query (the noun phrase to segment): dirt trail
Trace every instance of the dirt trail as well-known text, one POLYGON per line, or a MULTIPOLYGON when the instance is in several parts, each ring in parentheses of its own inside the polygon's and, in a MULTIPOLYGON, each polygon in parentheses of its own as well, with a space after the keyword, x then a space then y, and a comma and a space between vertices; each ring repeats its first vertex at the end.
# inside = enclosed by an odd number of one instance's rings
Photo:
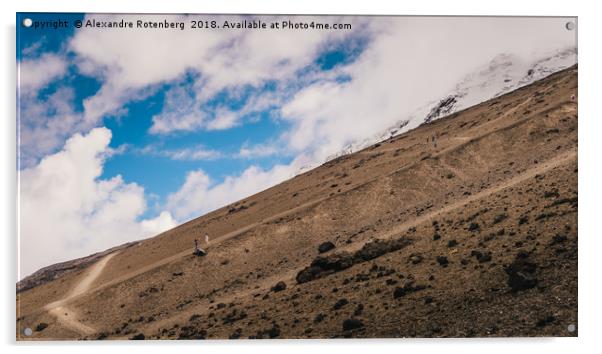
POLYGON ((95 330, 79 321, 77 312, 67 307, 67 302, 89 291, 91 286, 99 276, 110 259, 115 256, 118 252, 115 253, 109 254, 89 268, 88 272, 83 275, 83 277, 66 297, 60 300, 51 303, 44 306, 44 310, 55 316, 62 325, 84 335, 94 334, 95 330))
POLYGON ((381 236, 380 239, 385 239, 396 235, 410 228, 432 219, 444 213, 447 213, 464 206, 474 201, 484 198, 529 179, 546 172, 554 168, 568 163, 577 158, 577 151, 572 150, 561 154, 540 164, 536 167, 530 169, 507 180, 502 183, 469 196, 461 200, 429 213, 422 215, 404 223, 398 225, 381 236))

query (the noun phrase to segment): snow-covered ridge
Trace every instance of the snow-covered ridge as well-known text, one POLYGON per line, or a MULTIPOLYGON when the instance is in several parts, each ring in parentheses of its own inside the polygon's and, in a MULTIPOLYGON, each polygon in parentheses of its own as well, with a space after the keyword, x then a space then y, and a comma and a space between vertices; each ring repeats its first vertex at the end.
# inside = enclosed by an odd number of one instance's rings
POLYGON ((466 76, 446 95, 437 100, 429 102, 409 115, 399 120, 388 128, 371 137, 350 143, 338 152, 328 157, 325 162, 362 149, 378 142, 403 133, 418 126, 512 91, 541 79, 553 73, 567 68, 577 63, 577 48, 568 48, 556 52, 550 55, 539 58, 533 61, 527 62, 514 55, 505 53, 497 55, 488 63, 478 70, 466 76))

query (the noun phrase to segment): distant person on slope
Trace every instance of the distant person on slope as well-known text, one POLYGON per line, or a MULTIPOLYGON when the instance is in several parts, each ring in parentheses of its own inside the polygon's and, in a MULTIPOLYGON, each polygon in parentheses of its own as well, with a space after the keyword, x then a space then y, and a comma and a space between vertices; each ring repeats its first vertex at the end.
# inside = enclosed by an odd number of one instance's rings
POLYGON ((205 236, 205 242, 207 246, 209 243, 209 237, 206 233, 205 236))
POLYGON ((199 246, 198 238, 194 240, 195 245, 195 249, 194 250, 193 255, 198 256, 202 256, 206 255, 206 252, 202 249, 199 246))

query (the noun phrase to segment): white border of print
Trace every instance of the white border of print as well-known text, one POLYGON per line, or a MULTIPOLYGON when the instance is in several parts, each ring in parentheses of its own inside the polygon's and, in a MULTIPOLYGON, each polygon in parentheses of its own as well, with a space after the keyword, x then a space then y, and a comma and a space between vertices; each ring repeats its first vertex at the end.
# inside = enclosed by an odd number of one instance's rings
POLYGON ((44 346, 44 351, 50 353, 102 353, 108 349, 131 350, 140 345, 146 353, 162 353, 176 346, 178 351, 239 351, 244 348, 247 353, 287 352, 296 353, 325 349, 357 353, 366 351, 419 353, 442 351, 449 353, 503 353, 533 351, 549 353, 586 352, 599 347, 600 309, 600 291, 598 253, 602 248, 596 214, 602 199, 601 186, 595 179, 601 172, 599 152, 602 152, 602 139, 597 137, 602 131, 602 118, 597 107, 599 91, 601 54, 598 35, 602 33, 598 9, 596 5, 565 1, 527 2, 523 0, 510 0, 491 2, 474 0, 397 2, 382 0, 329 0, 306 0, 299 2, 276 0, 251 1, 245 0, 220 1, 148 0, 143 2, 118 0, 88 1, 55 0, 47 2, 31 0, 9 0, 2 3, 2 62, 3 80, 0 86, 3 112, 0 130, 2 135, 1 144, 0 224, 3 228, 2 232, 4 271, 1 296, 4 316, 1 321, 2 345, 10 352, 37 352, 44 346), (579 214, 579 338, 491 339, 465 339, 329 340, 296 341, 292 340, 255 341, 170 342, 50 343, 15 343, 15 323, 16 239, 16 209, 15 74, 15 15, 16 11, 172 13, 350 14, 459 15, 492 15, 579 16, 579 89, 580 93, 579 164, 580 209, 579 214))

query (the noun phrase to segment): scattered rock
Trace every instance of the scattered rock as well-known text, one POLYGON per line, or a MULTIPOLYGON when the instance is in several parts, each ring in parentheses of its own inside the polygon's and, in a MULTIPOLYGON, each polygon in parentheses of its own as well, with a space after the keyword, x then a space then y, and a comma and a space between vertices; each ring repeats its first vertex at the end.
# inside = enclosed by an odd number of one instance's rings
POLYGON ((474 250, 471 252, 471 256, 476 257, 477 260, 481 263, 483 263, 488 262, 492 260, 492 257, 490 252, 478 251, 479 250, 474 250))
POLYGON ((506 267, 505 270, 508 276, 507 284, 511 289, 512 292, 517 292, 526 290, 535 287, 539 281, 535 276, 537 265, 534 263, 529 261, 529 257, 528 253, 520 251, 517 255, 513 263, 506 267))
POLYGON ((344 331, 348 331, 361 328, 365 326, 364 325, 362 321, 358 319, 354 318, 350 318, 343 321, 343 329, 344 331))
POLYGON ((275 323, 272 328, 269 329, 267 333, 269 337, 270 338, 272 339, 277 337, 280 336, 280 330, 279 328, 275 323))
POLYGON ((398 287, 394 290, 393 295, 394 299, 397 299, 406 295, 426 288, 427 287, 423 285, 419 285, 413 286, 414 282, 411 281, 406 283, 403 287, 398 287))
POLYGON ((347 299, 343 298, 341 299, 340 299, 334 304, 333 308, 334 310, 338 310, 350 302, 347 299))
POLYGON ((48 324, 43 322, 40 323, 36 326, 35 331, 40 332, 44 330, 44 329, 48 327, 48 324))
POLYGON ((421 255, 413 254, 411 255, 410 255, 409 259, 412 264, 416 264, 420 263, 423 259, 423 257, 421 255))
POLYGON ((231 334, 230 333, 229 339, 239 339, 241 337, 242 333, 242 329, 238 328, 231 334))
POLYGON ((556 321, 556 317, 552 315, 551 315, 539 320, 538 321, 536 324, 537 327, 544 327, 555 322, 556 321))
POLYGON ((437 256, 436 259, 440 266, 446 267, 447 266, 449 262, 447 258, 448 257, 442 256, 437 256))
POLYGON ((568 239, 566 235, 560 234, 556 234, 552 239, 552 240, 549 245, 551 246, 554 245, 559 244, 564 242, 568 239))
POLYGON ((366 244, 359 250, 353 253, 343 252, 326 256, 317 256, 310 265, 299 272, 296 277, 297 283, 303 283, 329 275, 333 273, 341 271, 357 264, 372 260, 387 253, 396 251, 411 244, 411 239, 403 237, 398 239, 386 240, 378 240, 372 241, 366 244))
POLYGON ((334 243, 328 241, 319 245, 318 249, 319 253, 324 253, 329 251, 335 248, 335 247, 334 243))
POLYGON ((274 292, 279 292, 285 290, 286 288, 287 287, 285 282, 281 281, 280 281, 270 289, 274 292))
POLYGON ((314 323, 318 323, 322 322, 325 318, 326 317, 323 313, 319 313, 315 316, 314 321, 314 323))
POLYGON ((475 232, 473 231, 478 231, 480 228, 479 224, 475 222, 473 222, 469 225, 468 230, 468 231, 475 232))
POLYGON ((493 221, 493 224, 496 224, 501 222, 508 218, 508 214, 504 213, 503 213, 496 216, 493 221))
POLYGON ((449 241, 448 242, 447 246, 451 248, 452 247, 454 247, 458 245, 458 242, 454 239, 449 241))
POLYGON ((130 340, 143 340, 145 339, 145 335, 143 333, 139 333, 135 335, 131 337, 130 336, 130 340))

